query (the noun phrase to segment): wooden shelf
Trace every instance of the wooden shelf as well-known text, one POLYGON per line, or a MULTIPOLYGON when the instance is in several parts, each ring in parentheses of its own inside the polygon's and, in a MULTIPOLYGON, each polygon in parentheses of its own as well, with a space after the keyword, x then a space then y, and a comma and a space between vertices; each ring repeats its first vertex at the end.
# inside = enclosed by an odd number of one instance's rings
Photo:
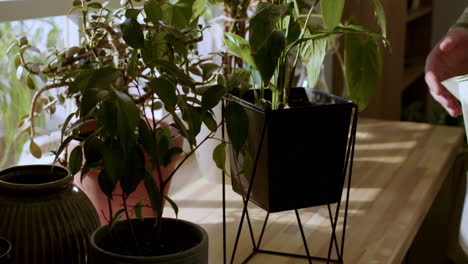
POLYGON ((415 81, 421 77, 424 73, 424 64, 425 63, 422 62, 414 64, 405 67, 404 69, 403 86, 403 90, 404 90, 408 87, 415 81))
POLYGON ((407 23, 408 23, 426 15, 430 14, 432 11, 432 7, 428 6, 422 6, 417 9, 413 10, 412 9, 408 10, 408 14, 406 19, 407 23))

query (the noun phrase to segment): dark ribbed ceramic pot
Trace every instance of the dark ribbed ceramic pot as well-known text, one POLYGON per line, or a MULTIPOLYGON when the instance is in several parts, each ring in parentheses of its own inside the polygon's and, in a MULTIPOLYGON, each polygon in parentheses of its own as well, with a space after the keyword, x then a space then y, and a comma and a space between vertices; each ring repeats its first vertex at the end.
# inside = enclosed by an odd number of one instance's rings
POLYGON ((73 177, 68 170, 62 167, 47 165, 29 165, 13 167, 0 171, 0 236, 7 238, 11 243, 11 253, 12 263, 26 263, 31 264, 38 263, 86 263, 87 246, 90 234, 100 225, 97 213, 90 201, 79 188, 73 185, 73 177))
POLYGON ((11 262, 11 257, 10 253, 11 249, 11 245, 9 241, 6 238, 0 237, 0 264, 10 264, 11 262))

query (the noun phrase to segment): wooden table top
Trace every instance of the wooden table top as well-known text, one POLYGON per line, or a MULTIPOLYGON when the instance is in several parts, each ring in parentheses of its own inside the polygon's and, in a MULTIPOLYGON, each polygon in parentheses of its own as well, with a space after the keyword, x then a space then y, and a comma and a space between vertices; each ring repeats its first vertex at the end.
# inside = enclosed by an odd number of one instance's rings
MULTIPOLYGON (((373 120, 359 120, 348 219, 344 252, 344 263, 348 264, 401 263, 453 162, 463 140, 463 130, 459 128, 438 126, 416 123, 373 120)), ((222 211, 221 194, 222 186, 219 181, 203 177, 173 193, 172 198, 179 204, 179 218, 189 220, 199 224, 208 231, 210 239, 209 264, 222 264, 222 211)), ((271 214, 262 245, 263 249, 292 252, 298 254, 305 254, 294 211, 271 214)), ((327 206, 299 210, 312 256, 326 256, 331 232, 327 206)), ((225 188, 227 192, 228 256, 230 257, 241 213, 242 204, 240 196, 233 192, 230 185, 225 188)), ((262 263, 309 263, 303 259, 257 254, 249 263, 255 264, 262 263)), ((239 263, 250 254, 252 247, 245 223, 235 263, 239 263)), ((251 204, 249 210, 256 237, 258 237, 266 212, 251 204)), ((337 236, 341 237, 341 227, 342 218, 340 218, 337 236)), ((172 214, 168 208, 168 217, 172 214)))

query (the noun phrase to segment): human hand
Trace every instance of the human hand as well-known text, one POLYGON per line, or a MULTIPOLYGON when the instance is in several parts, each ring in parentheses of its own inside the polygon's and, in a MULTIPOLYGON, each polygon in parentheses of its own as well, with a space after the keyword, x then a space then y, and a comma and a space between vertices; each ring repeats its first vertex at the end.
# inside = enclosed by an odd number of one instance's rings
POLYGON ((461 107, 457 100, 441 83, 442 81, 455 76, 468 74, 468 30, 463 28, 455 28, 447 33, 437 45, 432 50, 426 59, 425 74, 425 79, 427 84, 434 99, 440 103, 447 111, 451 116, 455 117, 461 114, 461 107))

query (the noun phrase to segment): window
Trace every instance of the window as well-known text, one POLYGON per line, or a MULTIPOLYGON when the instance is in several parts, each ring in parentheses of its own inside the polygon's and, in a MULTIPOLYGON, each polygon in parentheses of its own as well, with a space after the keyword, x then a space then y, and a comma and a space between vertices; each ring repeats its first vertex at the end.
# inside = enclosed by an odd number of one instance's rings
MULTIPOLYGON (((70 19, 64 16, 70 8, 70 1, 50 0, 33 1, 29 0, 0 0, 0 55, 2 59, 0 63, 0 169, 18 164, 38 163, 47 162, 54 157, 47 154, 43 154, 44 160, 35 160, 28 152, 28 147, 23 145, 29 140, 27 136, 18 136, 18 125, 23 115, 29 113, 30 104, 34 91, 27 88, 23 81, 17 78, 26 78, 27 74, 23 69, 15 69, 15 51, 6 56, 6 49, 20 36, 27 36, 30 43, 42 51, 52 47, 62 48, 79 42, 75 23, 70 19)), ((57 133, 49 133, 58 129, 58 124, 65 115, 66 111, 63 107, 57 107, 56 113, 50 118, 44 118, 37 120, 37 124, 47 130, 41 131, 44 136, 37 143, 45 145, 58 143, 57 133)), ((30 52, 28 56, 34 61, 43 61, 40 55, 30 52)), ((34 81, 39 88, 42 84, 40 78, 34 81)))

